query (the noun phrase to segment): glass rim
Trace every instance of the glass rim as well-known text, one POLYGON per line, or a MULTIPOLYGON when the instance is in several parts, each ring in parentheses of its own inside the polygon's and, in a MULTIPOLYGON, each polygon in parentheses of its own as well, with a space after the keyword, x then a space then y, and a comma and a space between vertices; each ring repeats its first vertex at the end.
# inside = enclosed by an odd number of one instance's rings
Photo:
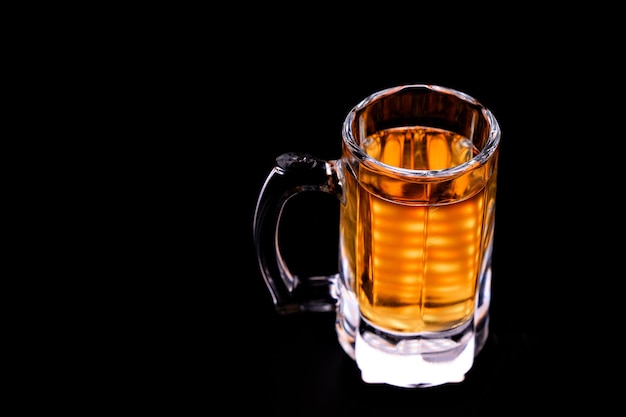
POLYGON ((342 136, 343 141, 348 147, 352 155, 371 169, 380 170, 405 178, 420 178, 441 179, 455 177, 482 166, 488 162, 496 151, 500 143, 501 131, 498 121, 490 110, 472 96, 458 90, 431 84, 407 84, 380 90, 368 96, 352 108, 344 120, 342 136), (429 90, 453 96, 478 108, 489 125, 489 133, 484 145, 477 154, 467 161, 453 167, 435 170, 402 168, 386 164, 364 152, 358 144, 352 133, 352 125, 355 120, 357 113, 382 98, 407 89, 416 89, 429 90))

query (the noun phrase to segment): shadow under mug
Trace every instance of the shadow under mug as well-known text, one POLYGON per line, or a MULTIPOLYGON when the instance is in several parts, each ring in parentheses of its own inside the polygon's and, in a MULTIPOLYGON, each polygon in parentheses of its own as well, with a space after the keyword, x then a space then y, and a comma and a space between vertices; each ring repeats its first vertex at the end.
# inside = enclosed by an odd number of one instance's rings
POLYGON ((357 104, 348 114, 343 124, 341 158, 334 160, 323 160, 304 153, 286 153, 278 157, 259 194, 254 218, 253 237, 260 269, 277 311, 283 315, 303 311, 335 311, 338 340, 345 352, 357 362, 363 381, 405 387, 424 387, 463 381, 488 337, 492 253, 494 230, 497 164, 501 131, 495 116, 475 99, 460 91, 433 85, 415 84, 395 87, 376 92, 357 104), (339 236, 338 273, 327 276, 297 276, 292 274, 281 252, 278 230, 286 203, 297 194, 312 191, 333 194, 339 202, 339 236))

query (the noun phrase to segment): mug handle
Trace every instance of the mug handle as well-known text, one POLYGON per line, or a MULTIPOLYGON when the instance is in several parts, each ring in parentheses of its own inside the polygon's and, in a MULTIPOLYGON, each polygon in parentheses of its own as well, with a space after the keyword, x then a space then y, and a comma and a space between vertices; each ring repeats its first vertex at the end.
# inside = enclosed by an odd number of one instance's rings
POLYGON ((276 158, 274 167, 268 175, 259 195, 254 215, 253 236, 257 259, 265 282, 271 294, 276 311, 283 315, 298 312, 327 312, 335 310, 338 298, 335 288, 339 274, 320 276, 297 276, 292 274, 282 256, 278 242, 278 231, 284 207, 288 200, 298 194, 309 191, 317 191, 331 194, 340 198, 342 191, 334 161, 326 161, 305 153, 290 152, 283 154, 276 158))

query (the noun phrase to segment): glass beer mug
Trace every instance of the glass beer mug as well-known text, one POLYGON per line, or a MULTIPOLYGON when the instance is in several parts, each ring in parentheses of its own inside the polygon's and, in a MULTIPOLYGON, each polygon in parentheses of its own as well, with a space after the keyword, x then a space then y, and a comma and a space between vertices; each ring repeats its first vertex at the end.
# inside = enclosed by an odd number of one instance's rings
POLYGON ((341 158, 334 160, 324 160, 303 153, 287 153, 278 157, 259 194, 254 218, 253 235, 260 269, 277 311, 283 315, 300 311, 336 311, 336 331, 340 345, 359 367, 363 381, 405 387, 424 387, 463 381, 488 336, 492 252, 494 232, 497 165, 501 131, 493 114, 476 100, 462 92, 434 85, 416 84, 399 86, 374 93, 355 106, 348 114, 343 124, 341 158), (297 276, 292 274, 281 252, 278 229, 285 204, 296 194, 312 190, 336 196, 339 206, 339 246, 337 273, 329 276, 297 276))

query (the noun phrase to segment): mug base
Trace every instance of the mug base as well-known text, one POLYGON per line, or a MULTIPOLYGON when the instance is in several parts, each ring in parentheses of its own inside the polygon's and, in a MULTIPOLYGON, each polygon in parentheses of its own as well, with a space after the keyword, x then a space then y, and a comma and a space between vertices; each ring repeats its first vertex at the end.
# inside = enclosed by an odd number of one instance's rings
POLYGON ((488 268, 481 281, 481 286, 474 318, 463 326, 446 333, 437 334, 402 336, 390 334, 374 327, 361 317, 355 295, 338 279, 335 289, 338 302, 336 313, 336 331, 340 345, 350 358, 356 361, 361 371, 363 381, 367 383, 383 383, 403 387, 426 387, 450 383, 462 382, 473 364, 475 356, 479 354, 484 346, 489 334, 489 313, 491 272, 488 268))
POLYGON ((371 326, 362 319, 359 331, 356 336, 355 345, 355 359, 360 370, 363 381, 369 383, 382 383, 402 387, 427 387, 450 383, 462 382, 473 364, 475 353, 475 338, 472 322, 454 334, 402 337, 386 334, 381 336, 381 332, 371 326))

